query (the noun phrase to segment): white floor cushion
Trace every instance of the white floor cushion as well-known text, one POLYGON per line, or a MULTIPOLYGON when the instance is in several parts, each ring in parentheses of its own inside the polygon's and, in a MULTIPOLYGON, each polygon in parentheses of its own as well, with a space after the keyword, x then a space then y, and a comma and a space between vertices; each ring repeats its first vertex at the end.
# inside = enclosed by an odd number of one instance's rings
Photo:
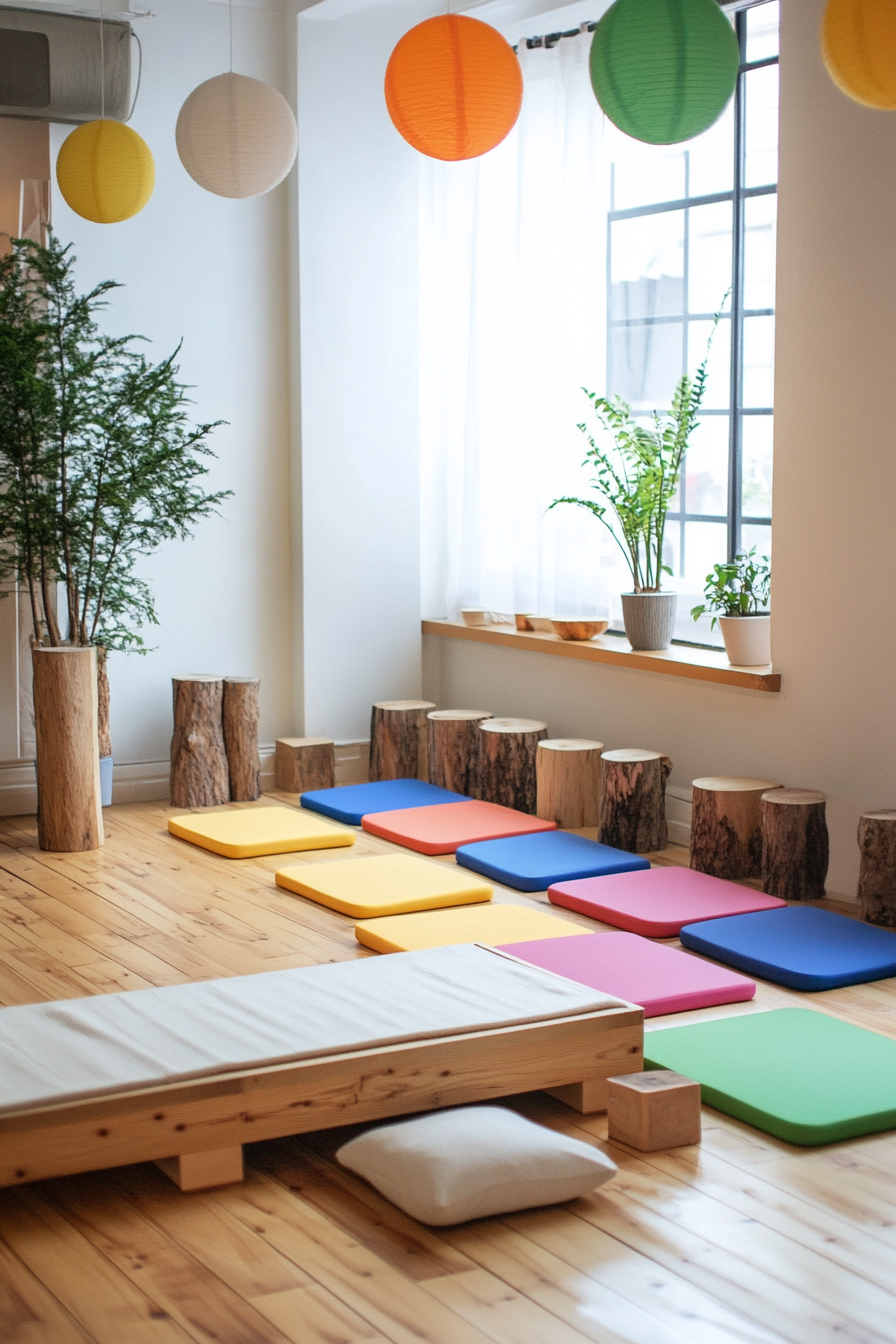
POLYGON ((572 1199, 603 1184, 618 1170, 613 1162, 593 1146, 538 1125, 503 1107, 477 1106, 445 1111, 369 1130, 344 1145, 335 1155, 341 1164, 365 1178, 390 1201, 419 1222, 440 1226, 572 1199))

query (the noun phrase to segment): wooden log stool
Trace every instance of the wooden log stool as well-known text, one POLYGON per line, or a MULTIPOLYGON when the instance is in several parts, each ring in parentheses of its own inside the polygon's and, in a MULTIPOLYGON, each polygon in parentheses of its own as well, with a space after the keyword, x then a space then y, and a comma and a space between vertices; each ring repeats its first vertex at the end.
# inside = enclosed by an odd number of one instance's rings
POLYGON ((275 748, 275 789, 296 793, 335 787, 335 745, 333 740, 321 737, 276 739, 275 748))
POLYGON ((537 817, 554 821, 562 828, 597 827, 599 815, 600 760, 603 744, 594 740, 561 738, 540 740, 536 751, 537 817))
POLYGON ((225 677, 224 682, 222 719, 224 740, 228 766, 231 801, 254 801, 260 797, 260 763, 258 739, 260 679, 247 677, 225 677))
POLYGON ((480 796, 480 762, 479 723, 492 717, 491 711, 449 709, 432 711, 427 716, 427 743, 429 782, 439 787, 461 793, 477 800, 480 796))
POLYGON ((601 758, 600 842, 633 853, 647 853, 667 848, 668 838, 665 810, 665 785, 672 768, 672 761, 660 752, 631 748, 605 752, 601 758))
POLYGON ((858 841, 861 854, 860 874, 857 891, 859 908, 862 918, 868 922, 889 927, 896 927, 896 810, 880 810, 861 813, 858 830, 858 841))
POLYGON ((482 800, 513 808, 535 816, 537 803, 536 754, 538 743, 547 736, 547 724, 540 721, 512 718, 495 718, 480 722, 480 783, 482 800))
POLYGON ((656 1151, 699 1143, 701 1139, 701 1084, 676 1072, 667 1070, 652 1070, 608 1078, 608 1138, 642 1151, 656 1151))
POLYGON ((67 853, 95 850, 104 843, 99 774, 97 661, 95 647, 36 647, 32 651, 38 802, 37 817, 39 849, 67 853))
POLYGON ((393 702, 378 702, 372 706, 369 780, 373 781, 407 778, 428 779, 426 732, 426 712, 435 708, 435 703, 419 700, 402 700, 393 702))
POLYGON ((690 868, 721 878, 732 880, 761 877, 762 869, 762 849, 760 800, 763 793, 781 787, 780 781, 733 777, 703 777, 693 781, 690 868))
POLYGON ((815 789, 779 788, 761 795, 762 861, 762 890, 781 899, 796 901, 824 897, 829 855, 829 844, 825 813, 825 795, 815 789))
POLYGON ((219 805, 230 800, 229 774, 223 731, 224 679, 206 674, 173 678, 174 730, 171 746, 171 764, 170 787, 172 805, 181 808, 205 807, 219 805))

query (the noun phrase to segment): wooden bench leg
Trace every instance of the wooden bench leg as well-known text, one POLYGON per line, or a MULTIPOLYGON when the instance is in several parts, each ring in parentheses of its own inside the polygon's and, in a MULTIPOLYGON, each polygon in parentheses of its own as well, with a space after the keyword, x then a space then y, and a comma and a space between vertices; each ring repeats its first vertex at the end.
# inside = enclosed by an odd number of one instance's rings
POLYGON ((156 1165, 177 1184, 182 1191, 191 1191, 242 1182, 244 1178, 243 1153, 241 1144, 231 1147, 201 1152, 183 1154, 179 1156, 158 1160, 156 1165))
POLYGON ((564 1085, 556 1088, 545 1089, 548 1094, 573 1109, 583 1114, 607 1111, 607 1079, 594 1079, 577 1083, 564 1085))

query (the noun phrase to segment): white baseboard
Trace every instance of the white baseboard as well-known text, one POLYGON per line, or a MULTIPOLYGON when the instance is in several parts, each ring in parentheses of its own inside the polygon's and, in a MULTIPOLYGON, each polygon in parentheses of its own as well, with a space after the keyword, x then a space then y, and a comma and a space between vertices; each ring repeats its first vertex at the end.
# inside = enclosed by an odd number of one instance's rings
POLYGON ((665 797, 665 806, 669 843, 690 847, 692 807, 692 792, 690 788, 686 789, 667 786, 665 797))

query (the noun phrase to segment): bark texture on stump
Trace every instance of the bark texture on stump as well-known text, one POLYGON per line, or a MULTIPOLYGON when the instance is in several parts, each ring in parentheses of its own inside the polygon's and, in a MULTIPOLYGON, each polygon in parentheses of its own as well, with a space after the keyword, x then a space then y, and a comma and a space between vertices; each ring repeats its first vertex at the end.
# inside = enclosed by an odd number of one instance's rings
POLYGON ((112 756, 112 747, 110 733, 110 691, 108 678, 106 649, 97 646, 98 718, 98 743, 99 755, 100 759, 112 756))
POLYGON ((825 816, 825 794, 811 789, 780 788, 761 796, 762 834, 762 880, 764 892, 782 899, 796 901, 824 897, 829 855, 828 833, 825 816))
POLYGON ((230 800, 229 774, 223 732, 223 705, 224 683, 221 677, 197 675, 173 679, 174 729, 171 746, 171 802, 173 806, 192 808, 220 805, 230 800))
POLYGON ((482 800, 513 808, 530 815, 536 815, 537 798, 536 755, 538 743, 547 736, 547 724, 540 721, 511 718, 495 718, 480 723, 480 787, 482 800))
POLYGON ((732 880, 760 877, 762 872, 761 797, 763 793, 780 787, 780 781, 733 777, 705 777, 693 781, 690 868, 721 878, 732 880))
POLYGON ((860 872, 857 892, 859 909, 863 919, 869 922, 891 928, 896 927, 896 810, 886 809, 861 813, 858 829, 858 840, 861 856, 860 872))
POLYGON ((335 748, 333 740, 320 737, 277 739, 275 747, 275 787, 279 790, 296 793, 335 787, 335 748))
POLYGON ((100 795, 98 737, 98 699, 96 650, 91 647, 34 648, 32 654, 38 790, 38 846, 43 850, 72 853, 96 849, 105 842, 100 795))
POLYGON ((660 753, 641 749, 619 749, 603 754, 601 761, 601 793, 599 838, 602 843, 633 853, 648 853, 664 849, 668 842, 665 808, 665 785, 672 767, 670 759, 660 753))
POLYGON ((492 717, 491 711, 467 710, 435 710, 427 715, 427 742, 429 782, 436 786, 461 793, 473 798, 480 798, 480 742, 479 723, 492 717))
POLYGON ((405 778, 428 779, 426 731, 426 712, 435 708, 435 703, 419 700, 405 700, 392 702, 378 702, 372 706, 369 780, 374 781, 405 778))
POLYGON ((555 821, 558 826, 566 828, 597 827, 599 815, 600 761, 603 743, 582 739, 545 739, 538 744, 536 755, 537 799, 537 817, 555 821))
POLYGON ((259 700, 260 680, 255 678, 225 677, 223 693, 223 731, 230 786, 230 800, 235 801, 254 801, 260 797, 260 763, 258 742, 259 700))

